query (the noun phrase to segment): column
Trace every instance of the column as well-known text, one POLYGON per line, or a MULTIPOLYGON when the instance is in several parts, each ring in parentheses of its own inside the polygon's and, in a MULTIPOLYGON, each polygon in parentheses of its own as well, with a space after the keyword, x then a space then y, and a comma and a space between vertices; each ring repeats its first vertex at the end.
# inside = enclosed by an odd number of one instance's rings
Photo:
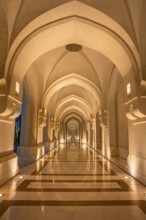
POLYGON ((146 97, 136 97, 131 100, 126 103, 125 102, 126 115, 128 119, 128 123, 129 143, 129 153, 127 163, 128 161, 128 170, 132 176, 133 176, 138 179, 145 184, 146 184, 146 97))
POLYGON ((60 144, 64 144, 65 142, 64 129, 65 131, 65 125, 66 124, 62 123, 60 125, 60 144))
POLYGON ((58 135, 58 134, 60 127, 59 122, 56 122, 55 133, 56 141, 56 145, 57 147, 59 143, 59 139, 60 137, 58 135))
POLYGON ((27 103, 23 102, 23 110, 22 119, 21 140, 20 147, 17 148, 17 152, 19 157, 19 166, 21 167, 25 165, 29 164, 41 158, 45 153, 45 147, 43 141, 43 127, 46 126, 46 116, 44 112, 44 110, 38 110, 36 105, 35 100, 29 100, 29 106, 28 108, 27 103))
POLYGON ((100 124, 99 115, 98 113, 96 116, 96 149, 101 149, 102 147, 102 128, 100 124))
POLYGON ((18 158, 16 154, 15 154, 13 150, 14 148, 14 142, 15 122, 15 118, 19 116, 20 112, 20 107, 21 103, 12 97, 11 96, 7 96, 3 94, 0 98, 1 113, 0 114, 0 185, 4 184, 7 181, 11 178, 15 176, 19 171, 18 164, 18 158))
POLYGON ((90 147, 91 142, 90 138, 91 134, 90 136, 90 131, 91 125, 90 127, 90 122, 87 122, 87 126, 88 136, 88 144, 90 147))
POLYGON ((109 142, 109 129, 107 123, 107 112, 106 110, 102 110, 100 113, 100 117, 99 115, 100 120, 100 124, 102 128, 102 153, 105 157, 110 158, 111 154, 111 152, 109 142))
POLYGON ((82 138, 82 143, 85 144, 87 143, 86 134, 86 123, 83 123, 82 126, 82 133, 83 131, 82 138))

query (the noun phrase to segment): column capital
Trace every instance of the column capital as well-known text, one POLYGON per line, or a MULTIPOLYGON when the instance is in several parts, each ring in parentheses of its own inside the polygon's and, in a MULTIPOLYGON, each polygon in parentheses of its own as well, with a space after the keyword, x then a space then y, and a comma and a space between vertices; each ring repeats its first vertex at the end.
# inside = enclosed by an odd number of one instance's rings
POLYGON ((95 130, 96 128, 96 119, 94 117, 92 120, 92 129, 95 130))
POLYGON ((91 123, 90 122, 86 122, 86 125, 88 129, 91 127, 91 123))
POLYGON ((47 118, 46 112, 41 109, 40 108, 38 115, 38 127, 42 127, 41 128, 46 126, 47 118))
POLYGON ((7 96, 5 96, 7 103, 7 105, 3 112, 0 113, 0 118, 2 119, 9 120, 17 118, 20 114, 20 110, 21 102, 9 95, 7 96))
POLYGON ((108 110, 104 109, 100 111, 99 117, 100 125, 102 128, 106 128, 107 126, 107 111, 108 110))
POLYGON ((146 120, 146 97, 144 96, 139 97, 137 96, 125 103, 124 103, 126 115, 129 120, 134 122, 135 123, 139 122, 144 121, 146 120), (144 111, 145 109, 145 113, 144 111))

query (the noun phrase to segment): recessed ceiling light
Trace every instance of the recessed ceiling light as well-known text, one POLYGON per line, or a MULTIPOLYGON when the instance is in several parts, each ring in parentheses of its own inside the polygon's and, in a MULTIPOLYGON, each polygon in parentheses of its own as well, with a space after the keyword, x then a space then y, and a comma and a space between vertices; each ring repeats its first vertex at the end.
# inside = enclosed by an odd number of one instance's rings
POLYGON ((129 179, 129 176, 125 176, 122 178, 126 179, 129 179))
POLYGON ((20 176, 17 178, 22 179, 24 178, 24 176, 20 176))
POLYGON ((144 193, 145 198, 146 197, 146 193, 144 193))
POLYGON ((0 197, 3 197, 5 195, 2 193, 0 193, 0 197))

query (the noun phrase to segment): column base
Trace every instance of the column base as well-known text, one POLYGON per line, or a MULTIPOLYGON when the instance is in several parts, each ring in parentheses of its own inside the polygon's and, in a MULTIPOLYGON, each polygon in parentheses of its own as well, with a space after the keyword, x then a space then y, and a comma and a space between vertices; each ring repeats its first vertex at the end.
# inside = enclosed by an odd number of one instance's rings
POLYGON ((106 145, 102 146, 102 155, 109 159, 110 159, 111 155, 111 148, 108 146, 104 146, 106 145))
POLYGON ((145 185, 146 185, 146 158, 142 158, 136 155, 132 154, 131 153, 128 157, 128 172, 134 177, 145 185))
POLYGON ((45 149, 45 153, 49 153, 49 156, 52 157, 53 156, 57 146, 58 148, 59 146, 59 140, 53 140, 55 141, 45 142, 44 143, 45 149))
POLYGON ((50 142, 44 142, 45 149, 45 153, 48 153, 50 150, 50 142))
POLYGON ((45 155, 45 147, 42 145, 34 147, 26 147, 20 146, 17 148, 18 160, 19 167, 22 167, 32 163, 36 161, 45 155))
POLYGON ((4 184, 6 182, 12 178, 16 175, 17 175, 19 171, 18 162, 18 158, 16 154, 14 153, 11 154, 0 158, 0 185, 4 184))

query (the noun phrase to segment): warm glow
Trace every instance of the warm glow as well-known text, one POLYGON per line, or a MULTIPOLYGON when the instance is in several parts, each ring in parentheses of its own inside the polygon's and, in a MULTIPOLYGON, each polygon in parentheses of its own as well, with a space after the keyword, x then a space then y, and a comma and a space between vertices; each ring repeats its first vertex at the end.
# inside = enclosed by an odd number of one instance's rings
POLYGON ((86 144, 86 140, 84 138, 82 141, 83 144, 86 144))
POLYGON ((45 117, 47 114, 47 109, 45 107, 44 111, 45 117))
POLYGON ((24 178, 24 176, 20 176, 17 178, 22 179, 24 178))
POLYGON ((127 96, 131 95, 131 84, 129 82, 127 85, 127 96))
POLYGON ((83 143, 81 146, 83 150, 85 150, 87 146, 88 145, 83 143))
POLYGON ((16 81, 15 92, 17 96, 19 93, 20 88, 20 84, 16 81))
POLYGON ((42 212, 44 212, 44 206, 42 204, 42 212))
POLYGON ((122 178, 126 179, 129 179, 129 176, 125 176, 122 178))
POLYGON ((2 193, 0 193, 0 197, 3 197, 5 195, 2 193))

